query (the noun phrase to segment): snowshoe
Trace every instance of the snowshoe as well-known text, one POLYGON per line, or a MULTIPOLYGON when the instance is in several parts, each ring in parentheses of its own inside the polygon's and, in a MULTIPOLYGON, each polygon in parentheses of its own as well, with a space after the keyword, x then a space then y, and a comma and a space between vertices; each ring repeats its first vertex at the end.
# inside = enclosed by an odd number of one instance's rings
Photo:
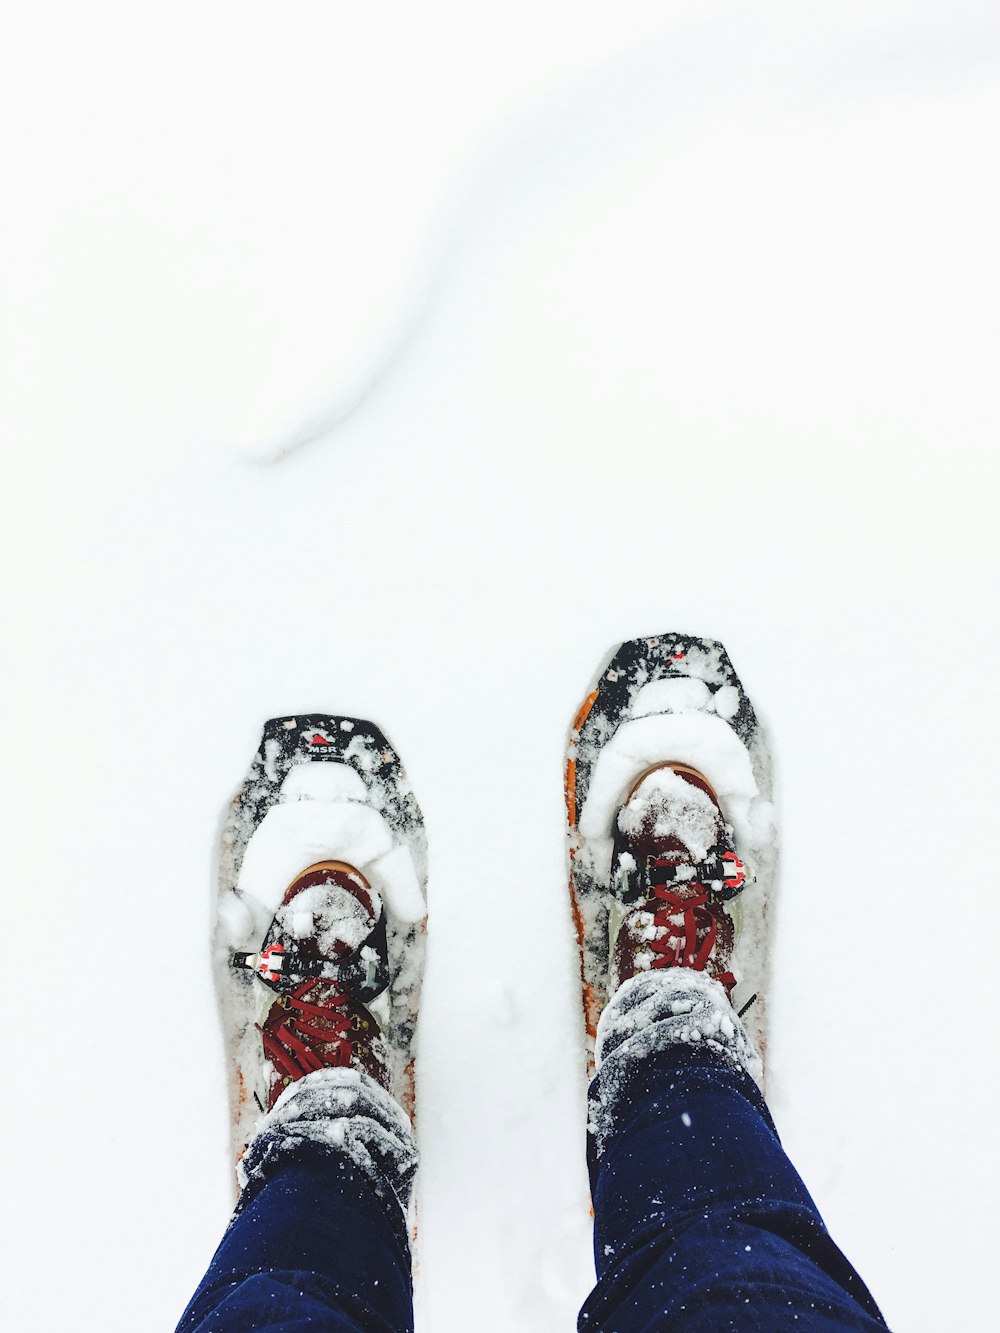
POLYGON ((426 928, 426 840, 422 817, 396 753, 376 725, 360 719, 323 715, 300 715, 269 720, 248 774, 234 800, 222 833, 219 891, 214 937, 214 962, 225 1033, 232 1053, 230 1085, 234 1155, 239 1158, 259 1117, 273 1107, 285 1086, 318 1068, 351 1066, 364 1070, 390 1091, 413 1119, 415 1094, 413 1044, 422 981, 426 928))
POLYGON ((618 985, 638 971, 676 965, 704 971, 720 980, 762 1056, 766 1038, 767 914, 776 858, 770 756, 753 708, 720 642, 676 633, 623 642, 599 671, 571 726, 565 769, 571 906, 580 949, 588 1072, 593 1073, 594 1045, 600 1013, 618 985))

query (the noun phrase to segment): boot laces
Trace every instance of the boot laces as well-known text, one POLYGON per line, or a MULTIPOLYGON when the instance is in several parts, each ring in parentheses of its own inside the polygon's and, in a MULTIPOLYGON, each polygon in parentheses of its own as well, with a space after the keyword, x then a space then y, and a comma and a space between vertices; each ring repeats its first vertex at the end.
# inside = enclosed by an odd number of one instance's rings
POLYGON ((653 931, 648 946, 652 956, 649 964, 650 968, 684 967, 699 971, 709 970, 722 984, 729 995, 737 982, 731 971, 717 971, 709 967, 716 944, 718 925, 716 914, 710 909, 708 889, 702 884, 692 880, 679 884, 657 884, 652 892, 662 905, 654 913, 652 919, 653 931))
POLYGON ((266 1055, 285 1082, 293 1081, 324 1067, 345 1067, 350 1065, 358 1036, 351 1015, 345 1011, 349 1003, 349 997, 332 982, 324 982, 323 998, 317 1002, 307 999, 321 982, 313 977, 277 999, 263 1026, 257 1023, 266 1055), (271 1024, 275 1009, 283 1010, 285 1017, 271 1024))

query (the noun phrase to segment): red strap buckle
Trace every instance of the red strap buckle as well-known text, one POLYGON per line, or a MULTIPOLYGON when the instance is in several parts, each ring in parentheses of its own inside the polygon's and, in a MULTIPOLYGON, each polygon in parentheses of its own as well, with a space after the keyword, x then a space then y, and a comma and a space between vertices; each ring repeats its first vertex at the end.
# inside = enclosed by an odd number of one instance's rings
POLYGON ((256 965, 256 969, 261 975, 265 981, 278 981, 282 974, 285 949, 281 943, 276 943, 269 946, 259 954, 256 965))
POLYGON ((746 877, 744 864, 733 851, 729 850, 722 854, 722 861, 726 864, 727 869, 724 875, 724 882, 728 888, 737 888, 744 884, 746 877))

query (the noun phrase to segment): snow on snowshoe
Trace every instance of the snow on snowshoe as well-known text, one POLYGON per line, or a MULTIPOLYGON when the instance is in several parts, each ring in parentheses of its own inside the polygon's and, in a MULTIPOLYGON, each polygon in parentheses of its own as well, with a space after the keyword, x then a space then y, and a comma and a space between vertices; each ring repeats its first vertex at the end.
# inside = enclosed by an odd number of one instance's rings
POLYGON ((571 904, 580 949, 589 1074, 593 1072, 594 1042, 602 1009, 621 981, 641 970, 675 965, 705 971, 720 981, 762 1055, 765 1043, 768 952, 767 906, 774 876, 776 849, 770 756, 753 708, 722 644, 712 640, 673 633, 620 644, 597 675, 571 726, 565 769, 571 904))
POLYGON ((412 1118, 414 1110, 413 1045, 423 971, 426 928, 426 840, 422 816, 395 751, 377 727, 361 719, 324 715, 299 715, 269 720, 248 774, 233 802, 223 830, 213 954, 224 1028, 232 1056, 230 1088, 234 1155, 239 1158, 260 1115, 273 1106, 285 1086, 317 1068, 351 1065, 367 1072, 390 1091, 412 1118))

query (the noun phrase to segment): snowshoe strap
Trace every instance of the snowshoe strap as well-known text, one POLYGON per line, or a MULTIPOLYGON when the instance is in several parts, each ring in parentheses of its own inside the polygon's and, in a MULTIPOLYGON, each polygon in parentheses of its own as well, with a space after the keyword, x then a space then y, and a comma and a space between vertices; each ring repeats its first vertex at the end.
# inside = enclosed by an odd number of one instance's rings
POLYGON ((699 863, 677 863, 668 856, 647 856, 645 867, 645 883, 652 888, 664 885, 680 884, 701 885, 719 901, 726 901, 736 896, 750 880, 744 864, 730 846, 721 843, 712 848, 705 860, 699 863))
MULTIPOLYGON (((235 952, 232 957, 232 967, 254 971, 265 983, 296 982, 311 978, 340 981, 349 970, 353 971, 358 958, 357 952, 337 962, 307 957, 293 947, 279 940, 270 944, 258 953, 235 952)), ((367 983, 369 987, 375 982, 378 966, 378 955, 371 949, 371 957, 366 961, 367 983)))
POLYGON ((384 912, 367 938, 355 949, 336 959, 317 957, 299 950, 294 939, 277 929, 277 920, 273 921, 259 952, 234 952, 231 956, 231 967, 252 971, 267 987, 286 992, 297 983, 310 979, 320 979, 338 983, 358 1001, 367 1004, 385 989, 389 980, 387 958, 386 918, 384 912))

